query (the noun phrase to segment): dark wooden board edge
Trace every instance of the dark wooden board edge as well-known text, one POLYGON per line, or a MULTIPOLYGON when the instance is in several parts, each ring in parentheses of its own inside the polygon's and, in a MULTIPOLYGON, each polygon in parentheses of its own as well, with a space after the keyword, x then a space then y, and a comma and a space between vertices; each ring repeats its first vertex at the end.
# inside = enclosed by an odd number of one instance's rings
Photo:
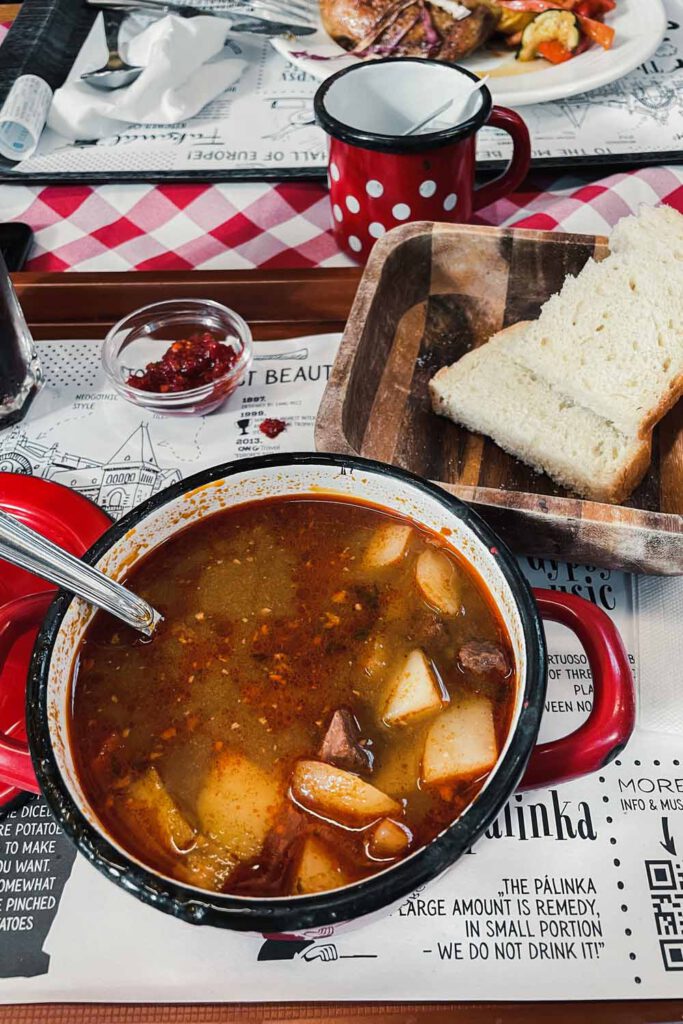
POLYGON ((113 273, 57 273, 21 272, 11 275, 28 324, 36 339, 100 339, 115 322, 135 309, 153 302, 179 297, 210 298, 236 309, 250 324, 256 338, 272 338, 311 333, 342 331, 357 287, 360 271, 351 267, 325 270, 261 271, 202 271, 153 273, 135 272, 113 273))
MULTIPOLYGON (((576 499, 481 487, 475 488, 454 486, 435 480, 456 495, 475 504, 480 512, 517 552, 555 558, 565 557, 626 571, 670 575, 683 574, 683 516, 589 502, 576 499)), ((398 247, 431 235, 433 224, 418 222, 396 228, 376 243, 361 279, 333 369, 319 409, 315 437, 317 450, 363 455, 362 444, 356 449, 350 441, 344 422, 345 395, 367 319, 378 288, 383 266, 398 247)), ((599 254, 607 242, 600 236, 583 236, 514 228, 515 241, 566 243, 573 246, 578 240, 595 247, 599 254)), ((506 237, 513 235, 513 230, 469 225, 438 225, 439 233, 472 234, 506 237)))

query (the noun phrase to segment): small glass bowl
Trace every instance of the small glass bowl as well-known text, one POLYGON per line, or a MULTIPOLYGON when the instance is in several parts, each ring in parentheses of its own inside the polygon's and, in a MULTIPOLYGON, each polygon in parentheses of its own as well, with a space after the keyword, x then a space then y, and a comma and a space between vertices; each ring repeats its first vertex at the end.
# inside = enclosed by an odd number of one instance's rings
POLYGON ((249 327, 237 313, 215 301, 199 299, 180 299, 159 302, 143 307, 120 320, 107 334, 102 348, 102 362, 106 375, 117 392, 129 401, 152 411, 181 415, 206 414, 217 408, 238 386, 253 358, 253 342, 249 327), (207 330, 217 341, 229 344, 238 355, 238 360, 226 374, 206 384, 180 392, 155 393, 130 386, 127 381, 131 374, 142 372, 150 362, 159 361, 173 342, 207 330))

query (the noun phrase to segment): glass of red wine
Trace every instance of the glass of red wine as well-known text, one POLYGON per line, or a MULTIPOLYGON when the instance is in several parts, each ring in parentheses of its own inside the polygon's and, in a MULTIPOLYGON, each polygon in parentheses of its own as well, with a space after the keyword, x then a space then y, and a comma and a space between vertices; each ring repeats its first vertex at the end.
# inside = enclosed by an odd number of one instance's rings
POLYGON ((4 261, 0 254, 0 428, 8 426, 22 419, 43 381, 41 370, 35 347, 4 261))

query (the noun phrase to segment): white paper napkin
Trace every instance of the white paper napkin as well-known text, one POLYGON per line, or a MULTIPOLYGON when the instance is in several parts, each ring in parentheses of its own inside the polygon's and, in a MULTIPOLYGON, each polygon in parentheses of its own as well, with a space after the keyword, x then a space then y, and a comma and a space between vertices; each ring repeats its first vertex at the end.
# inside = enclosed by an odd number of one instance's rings
POLYGON ((636 580, 636 606, 639 652, 639 703, 638 726, 646 730, 683 735, 683 577, 665 577, 639 576, 636 580))
POLYGON ((173 124, 193 116, 238 80, 247 63, 227 51, 222 57, 230 23, 209 15, 185 18, 169 15, 148 25, 121 47, 122 57, 132 66, 141 66, 145 69, 134 82, 125 88, 111 91, 101 91, 80 80, 80 72, 100 68, 105 62, 107 53, 101 15, 94 29, 98 33, 100 45, 92 45, 86 64, 78 67, 77 74, 56 91, 48 118, 48 127, 72 140, 92 140, 106 137, 119 131, 122 124, 173 124))

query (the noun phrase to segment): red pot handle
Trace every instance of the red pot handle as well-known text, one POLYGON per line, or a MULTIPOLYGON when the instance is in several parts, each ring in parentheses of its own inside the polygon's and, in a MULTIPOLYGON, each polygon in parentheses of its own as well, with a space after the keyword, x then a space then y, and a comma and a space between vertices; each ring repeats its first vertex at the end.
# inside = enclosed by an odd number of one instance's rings
POLYGON ((513 154, 505 171, 499 176, 474 190, 473 207, 475 211, 503 198, 515 190, 525 179, 529 170, 531 158, 531 144, 529 132, 526 124, 519 114, 507 108, 494 106, 491 111, 487 124, 493 127, 502 129, 510 135, 513 141, 513 154))
POLYGON ((632 670, 621 638, 613 622, 607 614, 585 599, 560 592, 534 589, 533 593, 543 618, 562 623, 576 634, 586 653, 593 680, 593 705, 588 720, 572 733, 558 740, 540 744, 533 751, 520 788, 532 788, 564 782, 598 770, 618 755, 630 737, 635 724, 635 696, 632 670))
MULTIPOLYGON (((30 630, 36 629, 42 622, 55 595, 56 591, 52 589, 23 597, 9 603, 0 608, 0 671, 13 646, 20 637, 30 630)), ((0 731, 0 779, 23 790, 39 794, 40 789, 33 769, 27 743, 8 736, 0 731)), ((25 679, 17 679, 15 684, 25 688, 25 679)))

